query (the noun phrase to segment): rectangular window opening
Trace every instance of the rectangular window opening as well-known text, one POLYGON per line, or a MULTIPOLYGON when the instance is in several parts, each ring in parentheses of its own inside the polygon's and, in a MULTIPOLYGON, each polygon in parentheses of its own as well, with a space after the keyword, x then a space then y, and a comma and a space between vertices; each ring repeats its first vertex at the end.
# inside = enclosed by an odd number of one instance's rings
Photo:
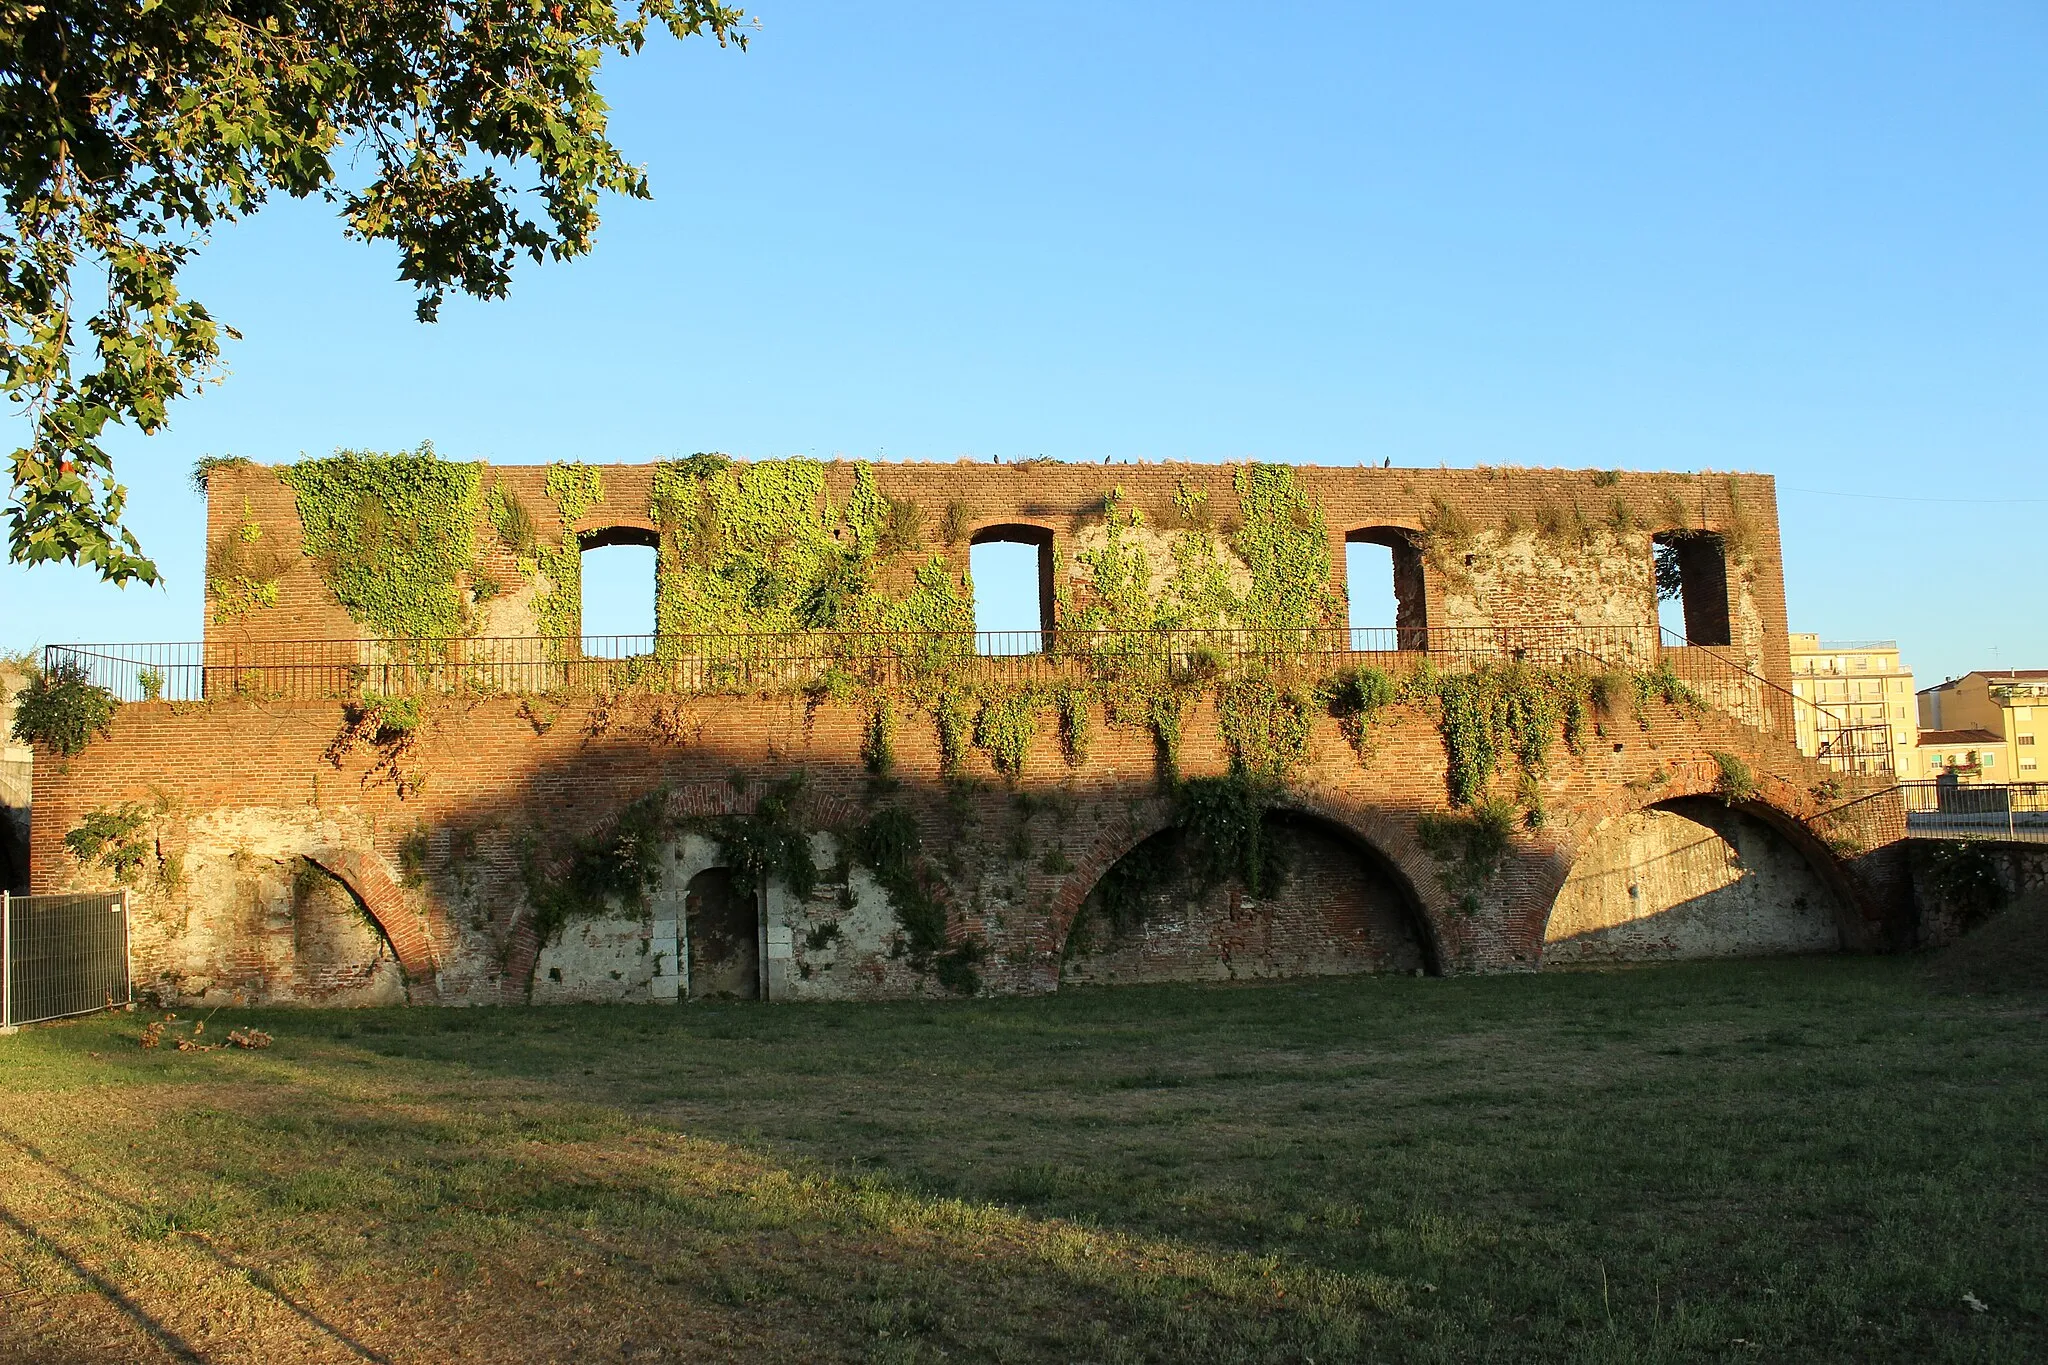
POLYGON ((1051 544, 1049 534, 1035 539, 1006 538, 993 531, 975 539, 969 549, 971 578, 978 653, 986 655, 1015 655, 1042 652, 1052 628, 1051 544))
POLYGON ((654 545, 616 542, 584 548, 580 556, 581 653, 587 658, 622 658, 651 653, 656 629, 656 550, 654 545))
POLYGON ((1424 650, 1428 647, 1426 591, 1422 558, 1411 533, 1401 528, 1378 527, 1351 531, 1346 537, 1345 558, 1350 648, 1356 651, 1424 650))
POLYGON ((1653 536, 1653 556, 1660 624, 1696 645, 1726 646, 1732 644, 1730 601, 1724 545, 1720 535, 1703 532, 1673 532, 1653 536))

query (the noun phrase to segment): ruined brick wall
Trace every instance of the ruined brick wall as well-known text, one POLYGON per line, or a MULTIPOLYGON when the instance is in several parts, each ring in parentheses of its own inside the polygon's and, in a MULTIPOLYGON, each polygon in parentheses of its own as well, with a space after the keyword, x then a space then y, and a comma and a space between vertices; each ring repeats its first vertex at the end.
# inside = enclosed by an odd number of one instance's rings
MULTIPOLYGON (((1757 474, 1681 474, 1491 468, 1423 470, 1295 466, 1295 478, 1323 509, 1337 590, 1343 589, 1344 541, 1374 531, 1410 537, 1418 548, 1428 625, 1441 627, 1574 624, 1655 627, 1652 537, 1674 531, 1715 534, 1730 548, 1728 603, 1733 643, 1751 666, 1782 686, 1791 680, 1774 480, 1757 474)), ((964 573, 972 535, 992 526, 1027 526, 1047 532, 1068 586, 1087 580, 1077 554, 1098 522, 1105 495, 1119 489, 1157 526, 1173 526, 1173 497, 1182 484, 1208 493, 1222 531, 1229 531, 1236 465, 1170 463, 1108 466, 1047 462, 1007 463, 873 465, 881 492, 918 503, 932 528, 958 503, 964 532, 955 543, 930 545, 964 573)), ((334 599, 302 548, 295 496, 267 466, 217 468, 209 479, 208 544, 234 537, 249 523, 262 528, 262 548, 284 566, 276 604, 217 625, 208 597, 209 643, 355 638, 363 633, 334 599)), ((602 465, 604 499, 570 529, 586 533, 619 527, 651 532, 652 465, 602 465)), ((518 491, 547 539, 564 530, 545 492, 546 467, 494 465, 485 476, 518 491)), ((532 584, 485 603, 482 634, 530 634, 532 584)), ((523 584, 511 552, 488 536, 480 538, 481 573, 508 585, 523 584)), ((828 494, 842 505, 853 487, 854 465, 840 462, 824 466, 828 494)))
MULTIPOLYGON (((895 996, 938 989, 904 959, 892 910, 870 879, 841 895, 832 835, 885 803, 913 811, 956 936, 976 935, 989 949, 979 975, 992 991, 1055 989, 1071 923, 1105 870, 1172 821, 1150 734, 1098 725, 1088 761, 1070 766, 1052 733, 1039 733, 1014 785, 972 753, 962 780, 940 781, 937 737, 929 725, 904 723, 895 778, 878 785, 860 761, 861 717, 852 706, 743 695, 690 701, 688 726, 654 733, 647 710, 562 698, 543 727, 518 698, 431 703, 419 757, 425 788, 406 797, 368 776, 368 756, 322 757, 344 722, 339 703, 132 704, 118 712, 114 734, 67 761, 39 762, 34 860, 37 891, 106 884, 107 874, 74 861, 61 840, 92 809, 138 800, 156 812, 150 838, 176 871, 145 867, 136 891, 137 982, 173 997, 315 1000, 324 988, 278 952, 304 935, 283 923, 288 883, 301 858, 346 880, 383 928, 418 1000, 661 999, 648 959, 674 950, 672 902, 622 908, 610 919, 576 925, 554 946, 533 944, 522 855, 600 827, 627 802, 664 787, 679 810, 745 811, 764 782, 802 768, 823 883, 807 902, 768 888, 768 995, 784 999, 895 996), (596 965, 550 980, 594 935, 610 942, 580 958, 596 965)), ((1744 754, 1761 788, 1750 808, 1791 838, 1833 894, 1844 947, 1883 946, 1886 906, 1800 824, 1834 798, 1811 761, 1718 715, 1656 703, 1606 716, 1582 758, 1559 751, 1541 784, 1547 821, 1521 830, 1471 906, 1418 837, 1418 820, 1445 807, 1443 741, 1420 707, 1393 707, 1364 762, 1326 718, 1281 802, 1361 849, 1411 904, 1429 960, 1450 972, 1536 967, 1559 888, 1604 821, 1716 788, 1716 751, 1744 754)), ((1206 703, 1188 718, 1182 760, 1189 775, 1222 773, 1227 761, 1206 703)), ((1334 968, 1406 966, 1398 951, 1334 968)), ((1317 912, 1291 904, 1278 912, 1300 924, 1317 912)))
MULTIPOLYGON (((1957 906, 1938 889, 1939 879, 1930 875, 1929 856, 1943 841, 1914 838, 1905 842, 1902 852, 1911 882, 1915 946, 1934 949, 1952 942, 1973 927, 1985 913, 1982 906, 1957 906)), ((1973 845, 1989 861, 2007 901, 2038 898, 2048 891, 2048 845, 1978 840, 1973 845)))
MULTIPOLYGON (((940 989, 930 963, 908 950, 902 908, 848 852, 850 830, 887 806, 908 810, 924 841, 919 875, 943 911, 950 942, 982 944, 978 978, 991 991, 1049 991, 1062 981, 1366 971, 1531 969, 1543 961, 1559 893, 1576 867, 1637 880, 1628 822, 1717 789, 1728 754, 1754 769, 1758 790, 1743 808, 1775 832, 1770 857, 1751 858, 1741 914, 1804 918, 1798 946, 1884 947, 1911 935, 1897 811, 1870 808, 1852 832, 1813 820, 1845 797, 1829 773, 1722 707, 1610 698, 1581 753, 1558 750, 1521 799, 1528 814, 1497 861, 1477 870, 1423 830, 1450 809, 1445 741, 1431 702, 1411 699, 1383 712, 1361 753, 1323 713, 1275 801, 1298 871, 1277 893, 1224 881, 1180 889, 1119 940, 1070 932, 1106 873, 1175 820, 1160 744, 1144 723, 1090 701, 1087 754, 1064 751, 1042 708, 1020 772, 1003 775, 979 747, 948 773, 929 700, 900 699, 892 775, 878 780, 863 755, 864 703, 821 692, 430 697, 409 763, 425 784, 402 792, 361 748, 332 757, 347 720, 341 701, 267 700, 262 686, 244 696, 124 705, 111 735, 70 760, 37 762, 33 864, 37 890, 104 885, 107 872, 75 861, 61 841, 89 812, 135 803, 147 810, 150 855, 135 876, 137 980, 168 998, 342 1001, 388 997, 400 975, 409 998, 450 1002, 687 999, 692 887, 720 856, 702 821, 752 811, 767 785, 800 771, 818 887, 801 899, 774 879, 758 889, 754 970, 769 999, 893 997, 940 989), (543 936, 535 907, 577 841, 605 840, 627 805, 659 791, 667 824, 651 887, 543 936)), ((1732 652, 1773 680, 1790 680, 1774 496, 1763 476, 1297 468, 1293 476, 1321 514, 1338 590, 1347 538, 1397 547, 1408 626, 1655 626, 1654 543, 1667 531, 1723 538, 1732 652)), ((975 532, 1022 527, 1051 547, 1061 597, 1085 599, 1109 493, 1147 514, 1135 542, 1174 522, 1176 493, 1207 491, 1231 577, 1248 571, 1229 549, 1237 468, 1212 465, 963 464, 874 466, 881 492, 923 507, 933 550, 963 574, 975 532)), ((303 548, 294 496, 270 468, 215 468, 209 482, 209 541, 261 545, 277 572, 275 603, 206 629, 208 645, 259 662, 268 643, 360 636, 303 548)), ((651 530, 652 467, 603 466, 604 499, 569 531, 651 530)), ((1227 771, 1217 693, 1189 706, 1177 760, 1189 777, 1227 771)), ((561 539, 541 467, 490 469, 536 513, 539 537, 561 539)), ((482 602, 481 633, 532 634, 531 583, 482 602)), ((1757 942, 1709 906, 1706 951, 1743 950, 1757 942)), ((509 549, 480 535, 478 577, 519 579, 509 549)), ((824 466, 828 497, 844 504, 857 468, 824 466)))

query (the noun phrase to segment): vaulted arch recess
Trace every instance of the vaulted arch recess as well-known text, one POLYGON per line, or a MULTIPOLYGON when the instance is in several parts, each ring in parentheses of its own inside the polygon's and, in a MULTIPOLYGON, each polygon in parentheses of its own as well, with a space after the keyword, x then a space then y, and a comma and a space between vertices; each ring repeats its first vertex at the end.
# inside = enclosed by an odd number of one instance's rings
POLYGON ((1185 830, 1172 826, 1146 837, 1108 869, 1082 904, 1065 938, 1060 977, 1064 985, 1341 975, 1434 970, 1434 956, 1413 891, 1388 861, 1349 832, 1302 812, 1275 809, 1264 816, 1260 832, 1272 854, 1256 888, 1241 874, 1206 878, 1199 870, 1202 861, 1185 830))

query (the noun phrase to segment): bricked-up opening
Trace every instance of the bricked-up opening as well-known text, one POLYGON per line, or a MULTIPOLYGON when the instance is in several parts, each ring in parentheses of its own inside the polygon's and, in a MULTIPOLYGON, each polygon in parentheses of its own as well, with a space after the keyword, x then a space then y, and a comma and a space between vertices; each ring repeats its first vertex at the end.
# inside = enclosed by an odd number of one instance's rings
POLYGON ((974 592, 975 628, 980 638, 980 651, 989 654, 1033 653, 1044 649, 1053 627, 1053 550, 1051 530, 1019 523, 983 527, 970 538, 970 575, 974 592))
POLYGON ((1394 527, 1372 527, 1353 530, 1346 535, 1346 573, 1353 649, 1427 649, 1427 613, 1423 561, 1412 531, 1394 527), (1395 628, 1391 636, 1386 632, 1389 625, 1395 628))
POLYGON ((1280 873, 1254 893, 1241 879, 1206 880, 1195 871, 1204 862, 1186 830, 1171 827, 1141 842, 1106 872, 1081 906, 1064 945, 1061 979, 1074 984, 1414 972, 1434 965, 1420 910, 1405 878, 1379 852, 1335 824, 1291 810, 1268 811, 1261 824, 1280 873))
POLYGON ((691 878, 685 893, 685 930, 688 948, 688 990, 690 998, 758 999, 760 994, 759 946, 760 920, 756 895, 728 868, 714 866, 691 878))
POLYGON ((291 869, 290 898, 292 933, 292 996, 307 1003, 341 1006, 401 1005, 406 1003, 405 976, 384 930, 349 884, 314 863, 300 858, 291 869))
POLYGON ((646 639, 655 635, 656 608, 657 540, 654 531, 633 527, 614 527, 581 534, 581 632, 586 656, 609 657, 646 652, 646 639))
POLYGON ((1660 608, 1660 620, 1670 625, 1665 604, 1675 604, 1687 641, 1701 645, 1728 645, 1732 643, 1730 602, 1724 543, 1719 535, 1706 532, 1669 532, 1653 536, 1653 563, 1660 608))

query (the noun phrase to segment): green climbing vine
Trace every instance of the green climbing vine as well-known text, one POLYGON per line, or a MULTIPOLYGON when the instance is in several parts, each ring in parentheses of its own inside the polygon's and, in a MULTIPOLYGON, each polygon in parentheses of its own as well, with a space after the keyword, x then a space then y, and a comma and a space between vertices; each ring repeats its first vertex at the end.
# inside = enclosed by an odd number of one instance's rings
POLYGON ((258 609, 277 606, 279 581, 287 567, 285 561, 262 545, 264 533, 244 499, 242 524, 234 531, 217 538, 207 547, 207 587, 214 625, 227 625, 258 609))
POLYGON ((1265 678, 1254 676, 1222 682, 1217 689, 1218 726, 1233 769, 1267 782, 1281 782, 1307 754, 1312 722, 1311 700, 1303 693, 1283 690, 1265 678))
POLYGON ((1285 632, 1304 631, 1337 623, 1342 620, 1342 603, 1333 588, 1328 532, 1323 513, 1312 497, 1299 487, 1294 470, 1287 466, 1255 463, 1239 466, 1234 477, 1242 522, 1232 540, 1250 573, 1251 582, 1238 611, 1244 624, 1259 629, 1285 632))
POLYGON ((365 785, 388 781, 401 801, 423 789, 426 779, 421 745, 425 719, 417 696, 370 694, 343 704, 343 726, 322 756, 336 768, 341 768, 349 756, 361 748, 370 750, 373 762, 362 778, 365 785))
MULTIPOLYGON (((574 524, 604 499, 602 472, 596 467, 580 464, 551 465, 542 490, 555 507, 561 528, 557 539, 549 542, 534 533, 532 555, 519 563, 522 571, 545 582, 532 601, 537 634, 554 642, 559 651, 572 652, 567 643, 581 636, 581 546, 574 524)), ((500 487, 494 489, 493 516, 502 540, 520 533, 522 522, 531 529, 532 516, 517 499, 516 491, 500 487)))
POLYGON ((482 465, 442 460, 424 443, 418 451, 389 454, 349 451, 280 468, 276 476, 294 491, 306 556, 313 560, 336 599, 367 632, 387 640, 436 640, 466 635, 474 628, 465 589, 475 569, 482 465))
POLYGON ((938 878, 923 857, 922 841, 914 815, 905 807, 893 804, 876 811, 841 836, 849 857, 868 869, 893 906, 902 934, 902 953, 914 969, 931 975, 946 989, 969 995, 979 988, 978 966, 986 954, 980 939, 970 936, 955 941, 949 935, 947 910, 938 890, 938 878))

